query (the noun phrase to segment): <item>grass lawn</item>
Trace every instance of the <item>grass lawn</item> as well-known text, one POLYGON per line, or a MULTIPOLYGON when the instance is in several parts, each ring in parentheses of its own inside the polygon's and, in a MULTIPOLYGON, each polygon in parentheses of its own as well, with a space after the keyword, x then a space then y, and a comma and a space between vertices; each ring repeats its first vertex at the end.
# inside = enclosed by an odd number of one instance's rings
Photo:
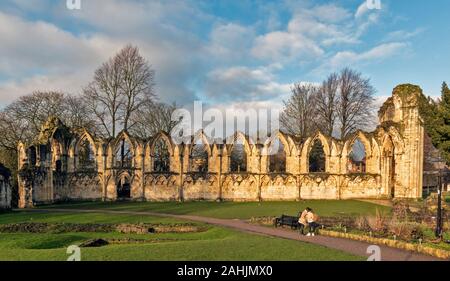
POLYGON ((132 211, 148 211, 162 213, 172 214, 195 215, 209 217, 233 219, 248 219, 252 217, 279 216, 283 214, 290 215, 297 215, 299 211, 309 207, 313 208, 320 216, 357 215, 362 215, 375 214, 377 209, 384 212, 388 212, 391 208, 370 203, 353 200, 310 200, 299 202, 195 202, 106 202, 89 202, 44 206, 41 208, 94 209, 125 210, 132 211))
MULTIPOLYGON (((207 231, 196 233, 167 233, 138 235, 140 234, 102 233, 45 233, 41 234, 31 233, 0 233, 0 260, 48 260, 63 261, 68 258, 66 251, 67 247, 94 238, 112 239, 129 238, 146 240, 142 243, 132 244, 108 245, 103 247, 93 248, 82 248, 81 255, 82 260, 175 260, 179 261, 188 260, 200 261, 219 260, 242 260, 247 261, 284 260, 361 260, 365 258, 355 256, 339 251, 306 243, 295 241, 249 234, 223 228, 210 226, 207 231)), ((159 218, 148 216, 113 215, 109 214, 89 213, 77 214, 59 213, 55 214, 18 212, 0 214, 0 224, 6 224, 24 222, 71 223, 137 223, 141 222, 152 223, 175 223, 179 221, 173 219, 159 218)))

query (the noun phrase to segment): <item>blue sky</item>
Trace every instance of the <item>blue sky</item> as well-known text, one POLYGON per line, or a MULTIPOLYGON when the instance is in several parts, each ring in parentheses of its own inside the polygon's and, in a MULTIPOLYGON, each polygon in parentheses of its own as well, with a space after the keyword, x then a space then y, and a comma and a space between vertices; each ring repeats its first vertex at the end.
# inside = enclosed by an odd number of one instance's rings
POLYGON ((450 12, 450 0, 421 1, 417 0, 381 0, 381 9, 368 10, 365 0, 319 1, 306 0, 262 1, 239 0, 207 1, 82 0, 82 10, 67 10, 65 0, 2 0, 0 4, 0 107, 35 90, 62 90, 76 95, 89 82, 96 68, 128 43, 137 45, 156 71, 157 93, 162 101, 188 105, 194 100, 201 100, 211 105, 224 106, 281 106, 281 101, 289 96, 290 85, 297 82, 320 82, 331 72, 348 66, 361 72, 372 80, 380 100, 388 96, 397 84, 408 82, 420 85, 428 95, 439 96, 441 82, 450 80, 450 25, 448 19, 450 12))

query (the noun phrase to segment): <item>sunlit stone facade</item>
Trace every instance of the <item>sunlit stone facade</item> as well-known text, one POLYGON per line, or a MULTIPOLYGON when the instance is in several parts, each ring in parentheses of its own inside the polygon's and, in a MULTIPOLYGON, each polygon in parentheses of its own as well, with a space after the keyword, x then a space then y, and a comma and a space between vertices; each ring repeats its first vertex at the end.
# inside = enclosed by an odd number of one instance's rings
POLYGON ((402 85, 395 88, 392 95, 379 110, 379 126, 371 133, 359 131, 342 141, 318 132, 302 142, 294 136, 279 132, 264 143, 253 142, 247 135, 237 132, 228 145, 212 142, 201 132, 192 138, 192 144, 174 144, 168 133, 162 132, 146 140, 138 139, 123 131, 114 139, 107 140, 96 138, 86 131, 74 132, 56 119, 49 120, 34 144, 19 144, 19 185, 20 207, 25 208, 38 204, 69 200, 115 200, 122 199, 155 201, 222 200, 239 201, 374 198, 420 198, 422 194, 424 129, 419 113, 418 98, 422 89, 412 85, 402 85), (364 145, 365 155, 364 171, 349 170, 349 156, 356 139, 364 145), (324 157, 323 170, 310 172, 311 164, 310 153, 316 140, 321 142, 324 157), (283 146, 282 157, 275 160, 283 165, 282 170, 271 171, 271 157, 267 152, 274 141, 279 141, 283 146), (234 147, 237 142, 242 146, 246 170, 231 170, 231 155, 234 147), (194 147, 200 143, 204 152, 203 159, 194 155, 194 147))

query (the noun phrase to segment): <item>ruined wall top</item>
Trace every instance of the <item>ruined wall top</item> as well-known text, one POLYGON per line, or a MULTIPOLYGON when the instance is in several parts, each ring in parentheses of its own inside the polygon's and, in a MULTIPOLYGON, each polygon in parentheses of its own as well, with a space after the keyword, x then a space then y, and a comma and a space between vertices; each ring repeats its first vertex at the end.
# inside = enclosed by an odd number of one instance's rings
POLYGON ((379 116, 379 120, 381 125, 386 122, 393 122, 398 123, 402 122, 404 118, 403 114, 404 109, 407 108, 416 107, 418 110, 420 96, 423 95, 423 91, 419 86, 410 84, 404 84, 398 86, 394 88, 392 96, 388 98, 384 104, 381 107, 378 114, 379 116))

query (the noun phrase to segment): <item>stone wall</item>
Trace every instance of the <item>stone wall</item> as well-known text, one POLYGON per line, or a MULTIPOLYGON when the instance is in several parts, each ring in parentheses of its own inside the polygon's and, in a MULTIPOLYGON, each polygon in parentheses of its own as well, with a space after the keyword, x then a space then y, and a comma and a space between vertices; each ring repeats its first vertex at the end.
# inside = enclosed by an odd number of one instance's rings
POLYGON ((239 201, 324 199, 379 198, 418 198, 422 197, 424 129, 418 112, 417 97, 422 94, 419 86, 401 85, 394 89, 392 97, 388 99, 379 111, 380 125, 372 132, 358 131, 346 139, 339 140, 318 132, 303 141, 289 134, 278 132, 264 142, 252 141, 250 137, 238 132, 232 137, 232 141, 226 144, 211 140, 201 131, 184 144, 175 144, 167 133, 162 132, 146 140, 136 138, 123 131, 115 139, 109 140, 98 138, 83 130, 74 132, 55 118, 49 120, 44 126, 36 142, 31 144, 19 143, 19 190, 21 207, 30 207, 37 204, 68 200, 116 200, 123 199, 157 201, 222 200, 239 201), (363 144, 365 152, 364 164, 365 170, 357 173, 348 167, 353 144, 357 141, 363 144), (231 155, 239 140, 243 146, 247 163, 246 171, 231 171, 231 155), (320 141, 323 147, 324 169, 317 173, 310 171, 311 164, 310 153, 315 141, 320 141), (284 158, 276 160, 285 163, 283 171, 272 171, 270 163, 273 156, 267 153, 278 139, 284 146, 284 158), (159 167, 161 160, 155 146, 162 142, 167 149, 165 161, 171 162, 159 167), (193 151, 196 145, 202 145, 206 158, 194 159, 193 151), (127 144, 129 158, 120 158, 118 154, 123 143, 127 144), (207 164, 207 170, 198 172, 199 164, 207 164), (84 159, 90 159, 89 165, 84 164, 84 159), (86 143, 90 145, 86 155, 86 143))
POLYGON ((10 173, 4 166, 0 164, 0 210, 9 209, 13 206, 11 206, 12 196, 12 192, 10 182, 10 173))

